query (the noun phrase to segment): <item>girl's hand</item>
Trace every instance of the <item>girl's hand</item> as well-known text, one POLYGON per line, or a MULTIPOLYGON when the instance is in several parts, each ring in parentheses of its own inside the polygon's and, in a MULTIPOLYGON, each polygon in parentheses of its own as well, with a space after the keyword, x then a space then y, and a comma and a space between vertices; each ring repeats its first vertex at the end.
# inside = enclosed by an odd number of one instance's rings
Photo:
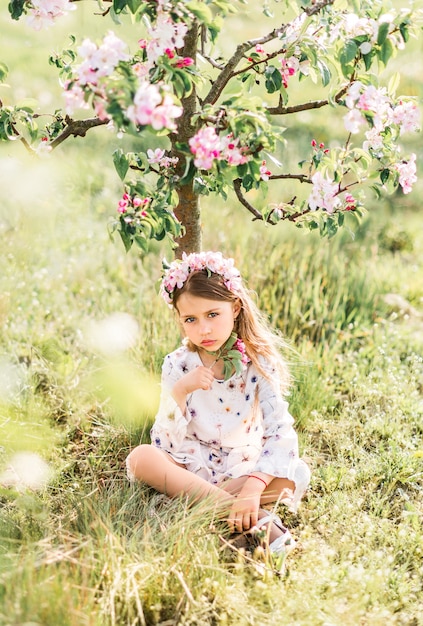
POLYGON ((175 385, 176 388, 177 384, 183 392, 187 395, 198 389, 206 390, 210 389, 214 378, 213 372, 208 368, 204 366, 198 366, 197 368, 184 375, 175 385))
POLYGON ((175 400, 183 412, 185 411, 186 396, 194 391, 199 389, 208 390, 210 389, 214 378, 212 371, 208 368, 204 366, 198 366, 197 368, 189 372, 180 378, 175 384, 172 390, 172 395, 175 400))
POLYGON ((242 532, 248 530, 256 525, 258 521, 258 513, 260 505, 261 492, 259 489, 254 491, 249 488, 245 488, 243 487, 232 505, 228 518, 231 530, 238 532, 242 532))

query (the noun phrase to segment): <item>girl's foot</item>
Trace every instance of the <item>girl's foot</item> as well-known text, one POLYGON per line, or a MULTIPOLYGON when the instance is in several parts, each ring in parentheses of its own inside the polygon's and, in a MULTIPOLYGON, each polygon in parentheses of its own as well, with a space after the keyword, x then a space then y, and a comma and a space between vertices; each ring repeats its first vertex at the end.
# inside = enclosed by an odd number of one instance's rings
POLYGON ((263 517, 259 519, 256 527, 259 531, 267 529, 267 524, 271 523, 271 527, 266 532, 269 550, 272 555, 277 556, 291 552, 295 547, 296 543, 290 532, 282 523, 279 517, 275 514, 261 510, 260 513, 263 513, 263 517))

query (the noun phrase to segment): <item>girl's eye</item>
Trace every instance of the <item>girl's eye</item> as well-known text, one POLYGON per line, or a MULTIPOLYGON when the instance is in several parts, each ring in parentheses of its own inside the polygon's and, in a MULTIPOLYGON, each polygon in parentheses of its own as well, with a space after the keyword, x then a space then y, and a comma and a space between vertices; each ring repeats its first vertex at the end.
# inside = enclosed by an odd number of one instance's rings
POLYGON ((212 317, 213 318, 218 316, 218 313, 216 312, 211 312, 210 314, 209 312, 209 317, 212 317))
POLYGON ((185 323, 191 323, 195 321, 195 318, 194 317, 190 317, 185 319, 185 323))

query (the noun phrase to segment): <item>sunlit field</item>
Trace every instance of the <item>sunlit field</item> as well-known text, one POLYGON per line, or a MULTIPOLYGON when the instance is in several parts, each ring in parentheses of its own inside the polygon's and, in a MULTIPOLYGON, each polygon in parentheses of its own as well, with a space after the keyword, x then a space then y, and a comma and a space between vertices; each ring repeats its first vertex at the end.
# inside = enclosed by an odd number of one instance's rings
MULTIPOLYGON (((203 203, 203 246, 234 256, 260 306, 292 345, 287 354, 295 381, 288 400, 297 425, 302 453, 313 470, 311 487, 297 516, 278 509, 300 546, 281 562, 228 549, 223 540, 224 530, 212 517, 207 503, 189 509, 184 501, 172 502, 139 485, 128 484, 123 463, 131 447, 147 439, 157 406, 161 360, 180 340, 175 319, 156 293, 162 257, 172 258, 171 246, 154 244, 145 259, 134 252, 126 253, 119 239, 110 239, 107 228, 122 190, 110 156, 114 148, 126 144, 103 128, 83 139, 71 140, 46 158, 36 158, 15 142, 0 146, 0 626, 232 625, 250 626, 418 626, 423 625, 423 243, 420 181, 410 195, 369 202, 369 212, 360 225, 352 215, 346 229, 329 241, 282 223, 275 228, 252 222, 232 200, 225 203, 208 198, 203 203)), ((61 103, 54 70, 45 62, 52 47, 65 45, 66 28, 46 34, 43 44, 22 24, 10 24, 3 6, 0 15, 1 39, 0 58, 11 67, 9 86, 0 87, 0 99, 36 97, 46 111, 61 103)), ((326 142, 332 127, 324 114, 313 124, 304 118, 295 131, 305 142, 317 134, 326 142)), ((403 91, 422 94, 412 68, 421 50, 417 45, 416 56, 404 62, 403 91)), ((71 22, 82 33, 92 23, 84 12, 82 22, 71 22)), ((411 148, 422 158, 419 140, 411 148)))

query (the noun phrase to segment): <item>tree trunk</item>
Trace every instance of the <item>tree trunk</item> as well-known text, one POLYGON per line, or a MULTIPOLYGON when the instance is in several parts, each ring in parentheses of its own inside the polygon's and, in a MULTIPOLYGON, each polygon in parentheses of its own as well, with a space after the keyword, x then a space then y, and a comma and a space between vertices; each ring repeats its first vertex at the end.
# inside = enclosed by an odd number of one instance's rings
MULTIPOLYGON (((176 240, 178 247, 175 254, 177 258, 181 258, 182 252, 197 252, 201 250, 201 226, 199 196, 194 191, 194 181, 192 180, 177 187, 179 201, 174 213, 183 226, 184 234, 176 240)), ((176 175, 182 179, 186 169, 186 156, 178 150, 177 143, 187 144, 190 138, 194 136, 196 128, 192 123, 193 116, 196 110, 196 93, 195 85, 190 95, 182 100, 183 114, 177 119, 177 133, 171 134, 171 156, 179 159, 176 169, 176 175)), ((195 59, 197 50, 198 26, 195 22, 185 37, 184 46, 181 51, 181 55, 195 59)))

